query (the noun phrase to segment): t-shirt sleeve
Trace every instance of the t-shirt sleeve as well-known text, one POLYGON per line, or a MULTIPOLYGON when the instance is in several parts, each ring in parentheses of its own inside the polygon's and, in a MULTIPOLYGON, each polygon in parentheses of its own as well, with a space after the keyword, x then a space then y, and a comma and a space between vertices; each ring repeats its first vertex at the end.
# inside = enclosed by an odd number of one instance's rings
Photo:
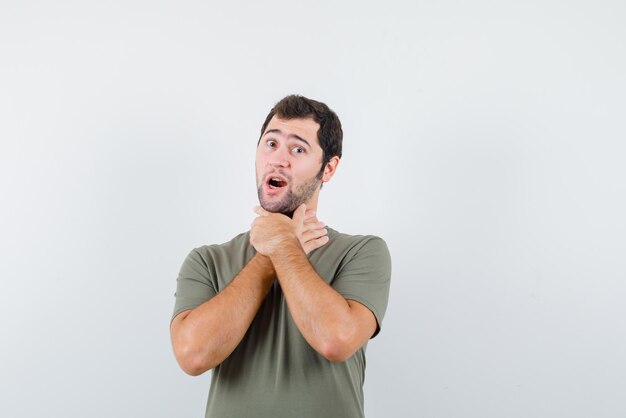
POLYGON ((189 253, 181 267, 177 280, 177 285, 175 295, 175 305, 172 319, 185 310, 193 309, 218 294, 206 260, 202 256, 196 248, 189 253))
POLYGON ((355 248, 332 282, 332 287, 341 294, 344 298, 354 300, 362 304, 372 311, 377 321, 377 328, 372 338, 378 335, 387 306, 389 293, 391 272, 391 258, 385 241, 377 237, 368 237, 366 241, 355 248))

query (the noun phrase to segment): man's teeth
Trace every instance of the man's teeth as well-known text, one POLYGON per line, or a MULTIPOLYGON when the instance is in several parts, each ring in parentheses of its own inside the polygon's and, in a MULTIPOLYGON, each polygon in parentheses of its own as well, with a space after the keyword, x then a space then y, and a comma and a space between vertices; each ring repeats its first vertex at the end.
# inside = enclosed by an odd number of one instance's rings
POLYGON ((278 188, 283 187, 287 184, 284 181, 279 178, 270 178, 269 182, 268 183, 270 188, 275 189, 273 188, 278 188))

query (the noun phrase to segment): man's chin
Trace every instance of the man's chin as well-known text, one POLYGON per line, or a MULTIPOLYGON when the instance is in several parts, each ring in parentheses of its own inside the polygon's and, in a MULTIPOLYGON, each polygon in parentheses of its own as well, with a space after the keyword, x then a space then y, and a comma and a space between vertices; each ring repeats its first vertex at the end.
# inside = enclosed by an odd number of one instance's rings
POLYGON ((292 218, 295 211, 295 209, 289 209, 279 204, 275 205, 268 204, 265 202, 261 201, 259 202, 261 207, 268 212, 275 213, 279 213, 289 217, 292 218))
POLYGON ((295 211, 299 205, 298 202, 301 199, 297 199, 288 189, 280 197, 276 196, 269 196, 264 193, 260 186, 258 189, 258 199, 262 208, 267 211, 273 213, 280 213, 292 218, 295 211))

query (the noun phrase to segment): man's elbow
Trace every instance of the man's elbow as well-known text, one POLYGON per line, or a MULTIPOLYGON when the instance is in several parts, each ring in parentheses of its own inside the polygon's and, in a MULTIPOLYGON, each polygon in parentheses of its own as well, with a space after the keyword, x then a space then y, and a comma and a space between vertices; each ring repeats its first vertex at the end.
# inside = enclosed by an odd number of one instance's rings
POLYGON ((352 357, 358 348, 354 344, 352 339, 348 337, 336 337, 323 342, 319 351, 321 355, 331 362, 343 362, 352 357))
POLYGON ((213 362, 205 356, 203 356, 198 353, 188 349, 182 349, 178 351, 175 350, 175 356, 179 365, 184 372, 191 376, 198 376, 217 366, 217 363, 213 362))
POLYGON ((179 361, 179 364, 182 370, 187 374, 191 376, 198 376, 211 369, 209 368, 201 366, 203 365, 198 364, 179 361))

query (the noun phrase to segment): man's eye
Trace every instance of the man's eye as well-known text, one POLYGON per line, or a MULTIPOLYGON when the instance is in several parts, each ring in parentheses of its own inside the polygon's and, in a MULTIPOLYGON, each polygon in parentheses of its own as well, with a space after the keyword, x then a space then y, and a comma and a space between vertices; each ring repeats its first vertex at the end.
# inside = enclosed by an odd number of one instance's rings
POLYGON ((302 147, 295 147, 293 150, 294 153, 304 153, 305 151, 306 150, 302 147))
POLYGON ((275 147, 276 145, 276 141, 272 140, 269 140, 265 143, 270 147, 275 147))

